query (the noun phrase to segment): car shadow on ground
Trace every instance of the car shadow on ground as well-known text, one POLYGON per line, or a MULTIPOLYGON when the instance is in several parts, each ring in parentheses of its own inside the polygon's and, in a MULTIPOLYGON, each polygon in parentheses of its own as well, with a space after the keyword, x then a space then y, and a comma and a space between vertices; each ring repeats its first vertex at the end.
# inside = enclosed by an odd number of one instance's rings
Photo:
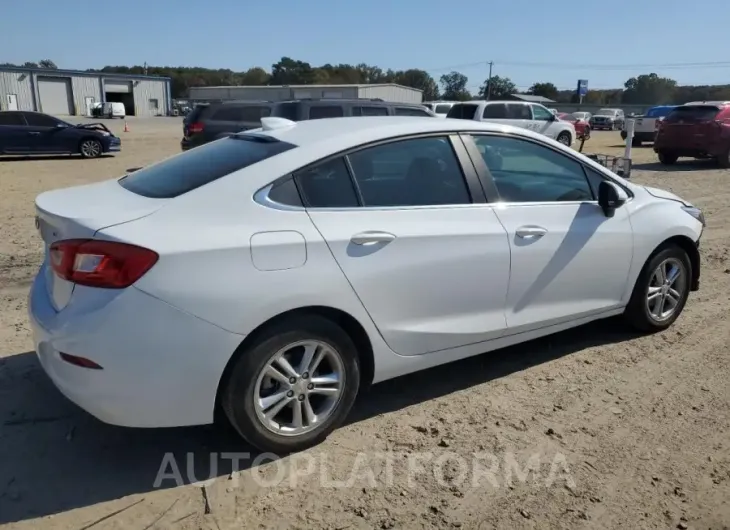
MULTIPOLYGON (((241 462, 241 470, 251 466, 256 452, 232 434, 230 428, 206 427, 170 429, 125 429, 102 424, 64 399, 42 371, 33 351, 0 359, 0 508, 0 525, 45 516, 155 490, 155 480, 163 466, 163 456, 172 452, 186 484, 226 475, 232 471, 230 459, 220 459, 215 465, 210 459, 210 453, 251 452, 252 458, 241 462), (192 468, 187 468, 190 454, 194 457, 192 468)), ((350 416, 348 425, 494 380, 593 346, 625 341, 636 337, 619 321, 612 319, 594 323, 538 340, 474 357, 375 385, 359 399, 350 416)), ((174 481, 167 480, 161 483, 162 488, 176 487, 174 481)))
MULTIPOLYGON (((82 160, 83 158, 77 154, 73 154, 71 155, 4 155, 0 157, 0 162, 18 162, 39 160, 46 161, 76 160, 82 160)), ((114 158, 114 154, 103 154, 96 159, 114 158)))

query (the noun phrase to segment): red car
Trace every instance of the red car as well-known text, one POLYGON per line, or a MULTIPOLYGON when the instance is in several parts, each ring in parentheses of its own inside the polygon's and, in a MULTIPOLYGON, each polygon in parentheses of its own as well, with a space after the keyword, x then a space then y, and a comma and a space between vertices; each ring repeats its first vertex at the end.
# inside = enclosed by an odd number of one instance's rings
POLYGON ((590 136, 590 126, 587 120, 580 119, 569 113, 560 113, 557 115, 560 120, 565 121, 571 122, 574 126, 578 139, 582 139, 583 138, 588 139, 590 136))

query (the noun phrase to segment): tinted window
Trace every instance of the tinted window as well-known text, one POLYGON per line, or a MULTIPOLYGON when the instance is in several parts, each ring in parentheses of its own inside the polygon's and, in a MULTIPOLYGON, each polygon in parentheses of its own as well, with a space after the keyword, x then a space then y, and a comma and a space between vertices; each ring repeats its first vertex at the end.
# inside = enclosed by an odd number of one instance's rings
POLYGON ((716 107, 712 106, 684 106, 678 107, 667 116, 665 120, 668 123, 673 123, 681 121, 687 123, 694 123, 712 120, 716 117, 720 110, 716 107))
POLYGON ((352 107, 352 116, 388 116, 388 110, 386 107, 366 106, 360 107, 352 107))
POLYGON ((300 188, 304 196, 307 206, 317 208, 331 208, 358 207, 357 195, 345 162, 343 158, 336 158, 300 172, 296 176, 300 188))
POLYGON ((269 106, 223 106, 213 112, 209 120, 213 121, 253 122, 259 121, 260 118, 269 116, 271 112, 269 106))
POLYGON ((599 109, 595 115, 596 116, 613 116, 615 115, 615 111, 611 109, 599 109))
POLYGON ((653 118, 666 116, 675 109, 672 107, 656 107, 651 109, 646 113, 646 117, 653 118))
POLYGON ((0 125, 12 125, 16 126, 19 125, 23 126, 27 124, 19 112, 0 112, 0 125))
POLYGON ((532 115, 528 106, 523 104, 507 104, 507 119, 532 120, 532 115))
POLYGON ((446 114, 450 111, 451 105, 447 104, 440 104, 435 107, 434 112, 438 114, 446 114))
POLYGON ((293 121, 299 121, 298 110, 298 103, 291 102, 287 103, 283 103, 278 106, 278 116, 293 121))
POLYGON ((486 119, 507 119, 507 109, 506 104, 487 104, 484 109, 482 117, 486 119))
POLYGON ((42 114, 32 113, 25 113, 25 118, 29 126, 42 127, 55 127, 62 122, 50 116, 42 114))
POLYGON ((535 120, 548 121, 552 119, 554 115, 547 109, 541 106, 537 105, 532 105, 533 116, 535 120))
POLYGON ((396 107, 394 114, 397 116, 413 116, 428 117, 432 116, 429 113, 422 109, 411 107, 396 107))
POLYGON ((533 142, 511 138, 495 136, 474 136, 474 140, 493 177, 501 199, 508 202, 540 202, 589 201, 594 199, 593 193, 580 163, 567 156, 533 142))
POLYGON ((302 201, 293 178, 287 178, 286 180, 276 183, 271 189, 268 194, 269 199, 281 204, 295 206, 303 206, 302 201))
POLYGON ((475 104, 456 104, 452 106, 447 115, 447 118, 464 119, 470 120, 474 119, 475 114, 479 106, 475 104))
POLYGON ((342 106, 334 105, 314 105, 310 107, 309 114, 309 119, 320 119, 325 118, 344 117, 344 112, 342 106))
POLYGON ((430 109, 433 110, 433 104, 429 103, 423 103, 423 104, 425 107, 430 109))
POLYGON ((364 205, 373 207, 460 204, 470 203, 471 199, 458 160, 447 137, 404 140, 372 147, 350 154, 349 158, 361 193, 364 205))
POLYGON ((558 116, 560 120, 564 121, 573 122, 579 121, 577 117, 570 114, 559 114, 558 116))
POLYGON ((198 120, 203 111, 208 108, 208 104, 198 104, 183 118, 183 123, 186 124, 192 123, 198 120))
POLYGON ((289 143, 268 139, 271 137, 259 138, 252 135, 235 135, 230 137, 200 146, 157 163, 121 178, 119 183, 129 191, 151 198, 173 198, 216 180, 224 176, 296 147, 289 143))

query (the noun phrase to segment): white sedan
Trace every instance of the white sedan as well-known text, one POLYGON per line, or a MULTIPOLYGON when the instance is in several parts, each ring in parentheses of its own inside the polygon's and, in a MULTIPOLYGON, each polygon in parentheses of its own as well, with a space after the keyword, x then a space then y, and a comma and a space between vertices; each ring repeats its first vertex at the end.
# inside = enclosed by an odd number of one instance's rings
POLYGON ((36 199, 37 225, 48 251, 29 295, 29 313, 40 363, 63 394, 102 421, 122 426, 163 427, 212 423, 219 409, 247 441, 263 450, 288 453, 320 442, 346 418, 359 390, 367 385, 622 313, 634 327, 649 332, 669 327, 680 314, 691 291, 698 289, 700 270, 698 247, 705 221, 701 211, 671 193, 630 183, 564 145, 524 129, 472 121, 422 118, 360 117, 295 122, 264 117, 262 129, 237 134, 177 155, 117 179, 43 193, 36 199))

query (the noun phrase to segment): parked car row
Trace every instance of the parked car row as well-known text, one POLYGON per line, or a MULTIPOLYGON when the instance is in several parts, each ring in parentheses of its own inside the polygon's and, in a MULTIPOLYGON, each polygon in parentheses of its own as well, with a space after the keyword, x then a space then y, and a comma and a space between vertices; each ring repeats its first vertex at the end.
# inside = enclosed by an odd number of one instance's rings
MULTIPOLYGON (((36 198, 36 223, 47 252, 29 293, 29 317, 40 364, 63 394, 104 422, 130 427, 191 426, 225 418, 256 448, 284 455, 318 443, 345 421, 357 396, 371 384, 618 315, 639 331, 665 330, 679 317, 691 292, 699 289, 700 261, 698 248, 705 224, 702 212, 672 193, 626 181, 599 164, 540 133, 543 127, 572 132, 571 123, 540 117, 543 107, 511 103, 467 102, 450 108, 461 120, 366 117, 296 121, 280 117, 263 117, 256 131, 239 132, 109 181, 46 192, 36 198), (540 127, 507 128, 484 119, 509 120, 514 113, 540 127)), ((318 107, 313 103, 298 103, 298 118, 318 107)), ((693 123, 710 115, 704 108, 692 113, 693 123)), ((384 108, 361 100, 353 108, 384 108)))
MULTIPOLYGON (((634 132, 632 141, 632 145, 637 147, 642 145, 645 142, 652 142, 654 141, 661 122, 667 116, 678 106, 675 105, 663 105, 650 108, 645 114, 633 116, 635 121, 634 132)), ((627 135, 625 124, 621 132, 621 138, 626 141, 627 135)))

